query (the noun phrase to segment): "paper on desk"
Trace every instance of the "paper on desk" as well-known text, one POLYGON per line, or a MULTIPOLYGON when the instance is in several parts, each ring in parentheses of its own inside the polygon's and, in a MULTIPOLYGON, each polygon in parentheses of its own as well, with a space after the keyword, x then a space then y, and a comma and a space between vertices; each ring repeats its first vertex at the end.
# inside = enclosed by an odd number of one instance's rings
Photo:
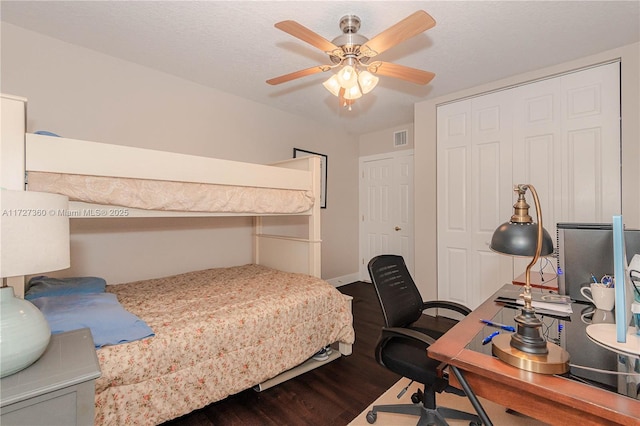
MULTIPOLYGON (((568 316, 573 312, 570 301, 568 297, 558 295, 554 293, 536 291, 532 291, 532 305, 534 308, 559 314, 563 316, 568 316)), ((495 301, 512 304, 524 305, 524 301, 520 296, 524 289, 515 287, 511 289, 507 288, 502 288, 495 301)))
MULTIPOLYGON (((547 302, 532 300, 532 306, 537 309, 542 309, 555 312, 562 313, 569 315, 573 312, 572 309, 571 304, 567 303, 565 304, 563 303, 547 302)), ((516 299, 516 303, 520 305, 524 305, 524 300, 520 299, 516 299)))

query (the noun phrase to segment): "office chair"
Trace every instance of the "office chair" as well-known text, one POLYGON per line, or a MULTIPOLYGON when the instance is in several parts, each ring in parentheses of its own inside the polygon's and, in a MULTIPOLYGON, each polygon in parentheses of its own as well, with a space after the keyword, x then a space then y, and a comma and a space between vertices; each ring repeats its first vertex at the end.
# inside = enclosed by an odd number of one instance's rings
POLYGON ((401 256, 391 255, 380 255, 372 259, 367 266, 383 312, 385 323, 376 347, 375 358, 381 365, 398 374, 424 385, 424 390, 420 390, 411 397, 413 404, 399 404, 374 406, 367 414, 367 422, 372 423, 376 422, 378 412, 409 414, 420 416, 418 425, 447 425, 445 418, 464 420, 469 420, 471 425, 480 425, 482 420, 476 415, 448 408, 436 406, 436 393, 447 392, 466 397, 465 392, 449 385, 447 378, 438 376, 439 361, 428 358, 426 349, 458 321, 440 314, 444 310, 449 310, 465 316, 472 311, 466 307, 453 302, 441 301, 424 302, 401 256), (434 320, 434 327, 429 329, 412 325, 422 316, 423 310, 437 308, 438 312, 434 320))

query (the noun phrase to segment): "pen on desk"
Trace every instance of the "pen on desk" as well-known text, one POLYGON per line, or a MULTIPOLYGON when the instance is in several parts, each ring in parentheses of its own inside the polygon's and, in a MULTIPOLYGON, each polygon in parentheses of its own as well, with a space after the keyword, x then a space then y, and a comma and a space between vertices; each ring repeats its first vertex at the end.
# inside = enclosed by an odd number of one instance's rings
POLYGON ((488 336, 483 339, 482 344, 482 345, 486 345, 487 344, 496 336, 501 333, 499 331, 495 331, 488 336))
POLYGON ((515 332, 515 327, 499 323, 493 322, 489 320, 486 320, 482 319, 481 322, 485 324, 490 326, 499 328, 506 331, 515 332))

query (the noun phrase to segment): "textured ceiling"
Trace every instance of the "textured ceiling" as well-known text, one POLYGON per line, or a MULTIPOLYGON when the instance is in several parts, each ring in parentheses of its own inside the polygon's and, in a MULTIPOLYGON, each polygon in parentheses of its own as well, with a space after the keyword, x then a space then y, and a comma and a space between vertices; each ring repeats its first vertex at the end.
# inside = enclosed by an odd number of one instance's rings
POLYGON ((541 68, 640 41, 640 1, 428 1, 414 2, 392 1, 80 1, 2 1, 1 5, 1 20, 18 26, 284 110, 354 134, 370 132, 413 121, 413 105, 417 102, 520 73, 541 68), (383 76, 377 88, 357 101, 351 112, 338 108, 337 100, 321 86, 329 73, 318 74, 275 86, 266 85, 267 79, 328 62, 327 56, 315 48, 275 28, 272 24, 284 20, 294 20, 329 40, 341 34, 338 23, 342 16, 354 13, 363 21, 359 33, 370 38, 419 9, 426 10, 437 22, 435 27, 379 55, 378 59, 434 72, 437 76, 428 86, 421 86, 383 76))

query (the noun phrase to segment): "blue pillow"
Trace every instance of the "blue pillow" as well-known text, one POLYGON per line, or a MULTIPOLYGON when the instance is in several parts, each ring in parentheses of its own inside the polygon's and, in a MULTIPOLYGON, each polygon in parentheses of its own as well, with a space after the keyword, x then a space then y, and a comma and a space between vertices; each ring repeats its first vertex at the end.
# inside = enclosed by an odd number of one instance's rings
POLYGON ((32 300, 36 298, 43 297, 64 295, 94 293, 101 293, 105 292, 106 282, 104 279, 96 277, 77 277, 57 279, 43 276, 32 277, 29 282, 30 286, 24 296, 25 300, 32 300))
POLYGON ((106 345, 115 345, 154 336, 153 330, 143 321, 135 315, 124 309, 117 299, 116 295, 111 293, 93 293, 91 294, 79 294, 50 297, 40 297, 32 301, 43 313, 49 324, 53 334, 74 330, 87 327, 91 329, 95 347, 99 348, 106 345))
POLYGON ((50 136, 57 137, 61 137, 57 134, 53 133, 49 131, 35 131, 34 133, 36 134, 50 136))

